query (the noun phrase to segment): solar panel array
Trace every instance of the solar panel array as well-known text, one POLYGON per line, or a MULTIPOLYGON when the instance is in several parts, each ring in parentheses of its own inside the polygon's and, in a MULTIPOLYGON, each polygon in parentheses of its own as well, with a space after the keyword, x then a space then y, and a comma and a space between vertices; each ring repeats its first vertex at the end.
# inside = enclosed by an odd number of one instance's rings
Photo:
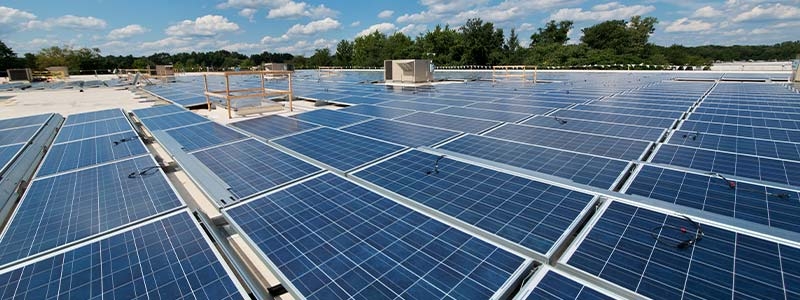
POLYGON ((0 120, 0 178, 4 178, 4 174, 8 168, 16 159, 27 145, 42 131, 45 124, 56 118, 53 114, 36 115, 23 117, 4 119, 0 120))

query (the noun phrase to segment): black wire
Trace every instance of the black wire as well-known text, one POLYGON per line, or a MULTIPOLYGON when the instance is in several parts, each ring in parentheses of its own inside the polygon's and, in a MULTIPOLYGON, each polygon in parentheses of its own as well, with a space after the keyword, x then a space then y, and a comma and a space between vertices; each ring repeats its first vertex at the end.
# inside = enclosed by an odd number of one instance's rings
POLYGON ((122 143, 125 142, 131 141, 136 139, 139 137, 127 137, 129 138, 124 138, 117 141, 112 141, 113 145, 117 145, 122 143))
POLYGON ((702 239, 704 235, 703 229, 699 223, 694 221, 687 216, 684 215, 680 217, 682 218, 695 228, 694 235, 676 242, 669 242, 661 236, 664 229, 674 229, 679 231, 682 233, 687 233, 689 232, 686 228, 673 225, 668 225, 666 224, 654 227, 650 232, 651 235, 656 241, 666 245, 680 249, 684 249, 694 245, 702 239))
POLYGON ((161 169, 160 168, 160 166, 150 166, 133 172, 128 175, 128 178, 133 178, 140 177, 157 173, 156 171, 151 172, 149 171, 161 169))
POLYGON ((785 192, 775 193, 764 191, 748 188, 738 186, 735 181, 731 181, 726 178, 721 174, 713 172, 707 174, 720 178, 720 179, 724 181, 725 185, 732 189, 736 189, 740 191, 745 191, 754 193, 759 194, 763 194, 767 196, 775 197, 781 199, 791 199, 791 195, 785 192))
POLYGON ((556 116, 554 116, 554 120, 558 122, 563 125, 564 123, 565 125, 568 121, 564 119, 562 119, 556 116))
POLYGON ((440 155, 436 160, 434 164, 434 168, 433 169, 426 172, 426 175, 434 174, 438 174, 439 173, 438 169, 439 163, 440 160, 446 156, 444 155, 440 155))

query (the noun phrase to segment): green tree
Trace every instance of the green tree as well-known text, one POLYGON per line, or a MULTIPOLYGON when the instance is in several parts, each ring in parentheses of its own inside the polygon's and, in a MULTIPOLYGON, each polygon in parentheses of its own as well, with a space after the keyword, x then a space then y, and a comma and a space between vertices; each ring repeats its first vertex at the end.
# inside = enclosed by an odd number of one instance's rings
POLYGON ((580 40, 592 49, 612 49, 621 54, 629 45, 629 38, 626 26, 626 22, 623 20, 610 20, 582 29, 583 35, 580 40))
POLYGON ((4 71, 7 69, 16 67, 18 58, 15 52, 9 47, 4 43, 0 40, 0 70, 4 71))
POLYGON ((386 53, 385 52, 384 58, 389 59, 406 59, 411 58, 414 46, 414 42, 406 35, 400 32, 396 32, 388 37, 384 48, 386 53))
POLYGON ((504 44, 503 49, 505 53, 505 57, 502 64, 513 65, 518 65, 523 63, 523 56, 524 48, 520 47, 518 37, 513 27, 510 32, 509 37, 504 44))
POLYGON ((332 62, 330 51, 328 48, 322 48, 320 49, 316 49, 314 54, 308 59, 308 63, 310 67, 330 66, 332 62))
POLYGON ((354 47, 353 65, 361 67, 378 67, 383 65, 384 55, 384 49, 386 42, 386 35, 375 30, 372 34, 360 36, 355 39, 353 49, 354 47))
POLYGON ((492 54, 496 52, 502 52, 502 47, 504 43, 504 35, 502 29, 495 29, 493 23, 489 22, 484 23, 480 18, 474 18, 468 20, 461 30, 463 37, 465 54, 462 58, 462 63, 466 64, 485 65, 499 63, 489 59, 499 57, 492 54))
POLYGON ((343 67, 352 65, 354 51, 353 46, 354 48, 353 42, 346 40, 342 39, 337 45, 336 50, 334 57, 334 65, 343 67))
POLYGON ((573 27, 573 21, 569 20, 564 20, 556 23, 553 19, 546 24, 544 28, 538 28, 538 31, 530 36, 531 41, 530 46, 533 47, 540 44, 557 44, 562 45, 569 41, 568 33, 573 27))
POLYGON ((415 43, 415 47, 419 53, 420 57, 427 58, 431 58, 436 65, 454 65, 460 62, 464 53, 463 40, 463 36, 455 30, 449 28, 449 26, 441 27, 440 25, 436 25, 435 29, 419 35, 416 39, 415 43))

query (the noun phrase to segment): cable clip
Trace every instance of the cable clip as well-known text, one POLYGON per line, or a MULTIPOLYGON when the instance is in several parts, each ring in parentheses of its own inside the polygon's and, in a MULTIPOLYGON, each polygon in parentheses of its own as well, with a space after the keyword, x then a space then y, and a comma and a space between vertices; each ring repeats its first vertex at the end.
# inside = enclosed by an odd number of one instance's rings
POLYGON ((128 173, 128 178, 132 178, 141 177, 157 173, 157 171, 151 171, 160 169, 160 166, 150 166, 133 172, 129 174, 128 173))
POLYGON ((115 145, 115 146, 124 142, 126 142, 134 140, 138 138, 138 136, 136 137, 130 137, 121 139, 117 141, 113 141, 112 144, 115 145))
POLYGON ((435 162, 434 167, 433 169, 426 172, 426 175, 437 174, 439 173, 438 166, 439 168, 439 162, 443 157, 444 159, 445 155, 442 155, 438 157, 435 162))
POLYGON ((566 124, 568 121, 564 119, 562 119, 556 116, 553 116, 554 120, 558 122, 562 125, 566 124))

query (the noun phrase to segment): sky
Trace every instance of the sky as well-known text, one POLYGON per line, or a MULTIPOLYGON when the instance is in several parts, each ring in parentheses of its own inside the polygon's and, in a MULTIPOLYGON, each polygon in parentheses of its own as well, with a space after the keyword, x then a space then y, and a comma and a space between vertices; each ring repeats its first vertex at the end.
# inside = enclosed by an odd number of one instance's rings
POLYGON ((609 19, 627 19, 634 15, 653 16, 660 20, 650 41, 660 45, 682 44, 688 46, 704 45, 771 44, 789 40, 800 40, 800 0, 776 1, 742 0, 712 1, 699 0, 598 1, 562 0, 420 0, 416 1, 360 0, 321 1, 303 0, 83 0, 62 1, 42 0, 0 0, 0 39, 20 55, 52 46, 100 48, 102 55, 148 55, 159 52, 175 53, 180 52, 226 50, 249 54, 273 52, 309 55, 319 48, 330 48, 334 53, 336 44, 343 39, 352 40, 358 36, 377 30, 387 34, 402 32, 413 38, 441 24, 457 28, 471 18, 479 17, 505 30, 506 36, 513 27, 518 33, 522 44, 528 44, 530 35, 550 20, 573 20, 575 24, 569 35, 573 44, 580 41, 581 29, 609 19))

